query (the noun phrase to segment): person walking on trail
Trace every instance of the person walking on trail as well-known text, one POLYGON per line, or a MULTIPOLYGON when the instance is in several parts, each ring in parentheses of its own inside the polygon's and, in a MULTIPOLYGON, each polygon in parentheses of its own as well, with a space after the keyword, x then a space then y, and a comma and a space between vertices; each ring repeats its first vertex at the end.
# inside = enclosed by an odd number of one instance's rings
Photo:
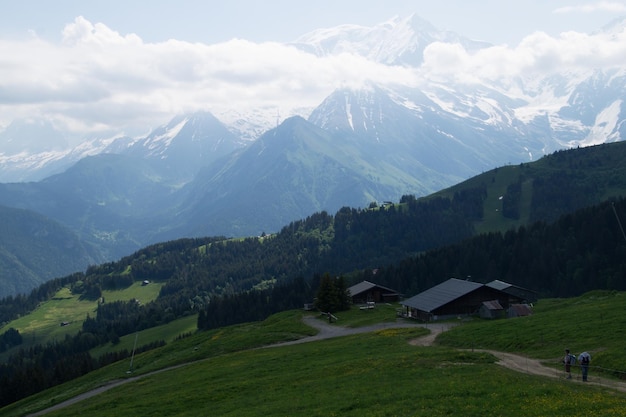
POLYGON ((583 382, 587 382, 588 371, 590 360, 591 358, 589 353, 588 352, 584 352, 579 355, 579 359, 581 366, 582 380, 583 382))
POLYGON ((565 355, 562 362, 565 366, 565 371, 567 375, 567 379, 571 379, 572 378, 571 373, 571 366, 575 360, 575 356, 571 354, 569 349, 565 349, 565 355))

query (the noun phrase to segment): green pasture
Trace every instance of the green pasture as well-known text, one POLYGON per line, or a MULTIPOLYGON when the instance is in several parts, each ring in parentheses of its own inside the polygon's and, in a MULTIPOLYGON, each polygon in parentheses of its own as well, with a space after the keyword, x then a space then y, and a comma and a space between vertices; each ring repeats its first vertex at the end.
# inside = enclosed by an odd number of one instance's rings
POLYGON ((516 182, 523 172, 523 168, 520 165, 514 166, 509 165, 469 179, 458 185, 438 192, 426 198, 430 198, 439 196, 452 199, 455 193, 460 188, 466 189, 486 187, 487 191, 487 196, 484 201, 483 210, 483 219, 475 223, 476 233, 483 233, 498 230, 504 231, 516 228, 526 223, 530 214, 530 206, 532 194, 532 181, 525 181, 522 185, 522 192, 520 212, 520 218, 516 220, 505 218, 502 214, 502 200, 499 198, 506 194, 509 184, 516 182))
POLYGON ((520 213, 520 218, 516 220, 507 218, 502 215, 502 202, 501 198, 507 193, 507 186, 515 181, 520 176, 522 169, 520 166, 508 166, 497 170, 494 174, 493 181, 488 189, 488 195, 484 202, 483 219, 475 224, 477 233, 484 233, 496 230, 507 230, 514 229, 522 225, 527 223, 530 215, 530 205, 532 197, 532 181, 528 180, 522 183, 522 191, 520 213))
MULTIPOLYGON (((334 324, 346 327, 363 327, 384 322, 394 322, 397 320, 396 311, 402 307, 399 303, 377 303, 373 309, 362 309, 358 306, 353 306, 349 311, 345 311, 333 313, 334 316, 337 317, 337 322, 333 321, 334 324)), ((327 321, 327 316, 318 313, 319 319, 327 321)))
MULTIPOLYGON (((300 321, 304 312, 292 311, 275 315, 264 321, 200 332, 135 357, 132 374, 127 374, 129 361, 117 363, 76 380, 36 395, 0 410, 0 415, 15 416, 31 413, 113 380, 148 374, 144 377, 48 415, 68 416, 89 415, 94 417, 116 415, 173 416, 217 415, 224 416, 289 415, 336 416, 441 416, 445 415, 486 416, 516 415, 546 416, 626 415, 626 397, 609 388, 517 373, 495 364, 495 357, 470 348, 485 348, 515 352, 551 361, 560 357, 565 344, 575 352, 584 349, 592 352, 594 363, 608 361, 604 352, 619 352, 625 326, 623 315, 626 293, 593 292, 581 297, 563 300, 542 300, 535 305, 535 314, 531 317, 492 321, 475 319, 440 335, 437 346, 420 348, 407 342, 429 331, 421 328, 392 329, 302 344, 258 349, 285 340, 291 340, 316 333, 300 321)), ((372 324, 370 319, 395 320, 395 305, 377 305, 376 309, 365 311, 355 309, 338 315, 337 325, 359 326, 372 324)))
MULTIPOLYGON (((0 412, 4 416, 24 415, 57 403, 112 380, 148 375, 48 415, 53 416, 101 416, 124 415, 164 416, 254 416, 258 415, 285 416, 304 414, 315 416, 432 416, 455 415, 471 416, 508 415, 545 416, 625 415, 626 397, 609 388, 557 379, 524 375, 496 364, 493 356, 470 348, 484 348, 516 352, 551 361, 560 357, 564 344, 576 351, 589 348, 597 362, 606 360, 604 351, 618 352, 624 325, 622 318, 626 293, 593 292, 581 297, 564 300, 542 300, 535 305, 535 314, 530 317, 492 321, 475 319, 440 335, 436 347, 416 347, 407 342, 428 332, 424 328, 388 329, 369 333, 288 346, 258 348, 316 333, 301 321, 303 312, 291 311, 275 315, 264 321, 196 333, 135 357, 132 374, 127 361, 122 361, 4 408, 0 412)), ((337 314, 337 325, 356 326, 395 320, 396 305, 378 304, 374 310, 353 310, 337 314)))
POLYGON ((541 300, 534 305, 535 314, 529 317, 501 320, 474 320, 439 336, 438 341, 450 347, 488 349, 520 353, 544 360, 546 364, 561 366, 560 362, 566 348, 576 355, 586 350, 592 354, 592 366, 613 370, 616 376, 626 377, 626 346, 624 342, 626 338, 626 292, 594 291, 581 296, 567 299, 551 299, 541 300))
POLYGON ((124 360, 88 374, 78 379, 50 389, 0 409, 0 416, 22 416, 52 405, 115 380, 132 377, 172 366, 196 362, 203 359, 212 358, 238 351, 253 349, 316 334, 315 330, 304 324, 301 319, 303 314, 299 311, 289 311, 274 315, 262 322, 249 323, 196 333, 189 337, 178 340, 163 347, 137 355, 134 359, 132 374, 128 374, 130 360, 124 360))
POLYGON ((120 337, 120 342, 114 345, 110 343, 90 350, 90 354, 93 358, 97 358, 106 353, 125 350, 131 353, 135 345, 135 340, 138 348, 144 345, 159 341, 163 341, 170 343, 180 336, 192 333, 197 330, 197 313, 171 322, 167 324, 158 326, 120 337))
MULTIPOLYGON (((440 416, 448 415, 483 416, 521 415, 528 416, 563 415, 620 415, 626 407, 626 398, 593 386, 587 386, 520 374, 495 364, 492 355, 440 347, 417 347, 409 345, 408 340, 424 333, 421 329, 391 329, 371 333, 283 347, 247 350, 224 354, 132 382, 48 415, 53 416, 109 416, 113 415, 180 416, 214 415, 225 416, 291 416, 295 415, 322 416, 440 416)), ((218 337, 212 344, 221 343, 218 337)))
MULTIPOLYGON (((31 313, 10 322, 0 328, 0 334, 10 328, 18 329, 23 338, 24 342, 21 347, 27 347, 37 344, 44 344, 56 340, 62 340, 66 334, 74 335, 82 328, 82 323, 87 315, 94 316, 97 308, 97 301, 87 300, 80 300, 79 295, 72 294, 69 288, 62 288, 52 299, 42 303, 31 313), (62 321, 69 324, 61 326, 62 321)), ((136 299, 143 303, 155 300, 163 284, 157 283, 152 283, 143 287, 139 281, 125 289, 114 291, 102 291, 105 302, 136 299)), ((2 355, 10 354, 10 350, 2 355)))

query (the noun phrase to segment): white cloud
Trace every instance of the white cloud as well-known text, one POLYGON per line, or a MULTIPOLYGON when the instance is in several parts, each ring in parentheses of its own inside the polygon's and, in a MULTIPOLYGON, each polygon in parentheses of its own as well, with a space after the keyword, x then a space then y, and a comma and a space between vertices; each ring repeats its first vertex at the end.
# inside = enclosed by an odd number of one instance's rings
POLYGON ((421 69, 424 76, 435 80, 449 78, 462 82, 475 82, 483 80, 495 81, 504 79, 534 75, 547 75, 567 71, 584 71, 598 69, 619 67, 626 68, 626 29, 619 33, 606 34, 600 33, 592 35, 575 32, 564 32, 558 37, 552 37, 542 32, 536 32, 526 37, 516 47, 498 46, 487 48, 471 54, 459 45, 436 43, 429 45, 424 52, 424 64, 421 69))
POLYGON ((212 45, 171 40, 159 43, 146 43, 134 34, 123 36, 102 24, 94 24, 81 17, 64 28, 62 43, 55 44, 35 38, 28 41, 0 41, 0 109, 1 117, 46 116, 75 129, 97 130, 132 129, 134 124, 146 125, 152 119, 162 121, 176 113, 198 110, 220 111, 229 108, 297 107, 318 105, 338 84, 359 85, 369 80, 383 83, 387 81, 410 80, 413 71, 375 63, 354 55, 343 55, 319 58, 282 44, 274 43, 255 43, 238 39, 212 45))
POLYGON ((318 57, 283 44, 269 42, 259 43, 238 39, 216 44, 193 43, 175 40, 148 44, 135 34, 122 35, 100 23, 94 24, 79 16, 64 28, 61 42, 56 43, 35 37, 25 40, 0 40, 0 125, 7 125, 15 117, 44 117, 79 133, 124 131, 142 133, 178 113, 199 110, 207 110, 217 113, 230 109, 266 109, 274 115, 277 107, 287 114, 291 108, 315 107, 335 88, 344 86, 357 87, 369 82, 413 85, 424 79, 451 79, 464 82, 505 79, 536 73, 548 73, 572 69, 602 68, 609 66, 626 66, 626 32, 590 35, 567 31, 555 38, 541 32, 533 33, 515 47, 497 46, 471 54, 458 44, 433 43, 425 49, 423 66, 418 69, 383 65, 353 54, 318 57))

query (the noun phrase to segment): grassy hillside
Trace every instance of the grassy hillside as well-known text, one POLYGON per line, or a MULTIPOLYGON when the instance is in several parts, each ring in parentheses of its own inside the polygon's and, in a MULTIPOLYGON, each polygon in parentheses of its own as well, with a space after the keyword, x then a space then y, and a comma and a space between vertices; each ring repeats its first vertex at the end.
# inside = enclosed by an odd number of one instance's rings
POLYGON ((0 298, 20 293, 26 293, 50 279, 85 269, 88 265, 101 262, 104 258, 99 256, 93 248, 83 242, 68 228, 57 222, 38 213, 27 210, 7 207, 0 205, 0 298))
POLYGON ((557 152, 532 163, 500 167, 469 179, 459 184, 426 197, 428 199, 442 196, 452 199, 455 194, 473 190, 483 190, 487 193, 483 203, 483 219, 475 223, 477 233, 496 231, 503 231, 539 220, 549 222, 556 220, 560 215, 603 202, 610 198, 626 195, 626 166, 623 162, 626 158, 626 142, 618 142, 610 144, 557 152))
POLYGON ((626 347, 623 342, 626 337, 626 317, 623 313, 626 309, 626 292, 594 291, 575 298, 542 300, 535 305, 535 316, 520 319, 491 321, 493 322, 476 321, 464 325, 440 336, 440 342, 448 346, 462 348, 492 349, 501 351, 518 352, 553 363, 559 362, 565 348, 569 348, 573 353, 590 352, 593 358, 593 365, 609 370, 615 370, 617 375, 626 378, 626 365, 623 359, 626 355, 626 347))
MULTIPOLYGON (((81 300, 78 294, 72 294, 69 288, 61 288, 53 298, 40 304, 38 308, 29 314, 7 323, 0 328, 0 334, 11 328, 17 329, 22 336, 24 342, 19 348, 28 348, 37 344, 43 345, 55 340, 63 340, 66 334, 73 335, 81 329, 83 321, 88 314, 92 316, 96 315, 97 302, 90 300, 81 300), (66 325, 60 326, 63 321, 66 325)), ((105 302, 136 299, 143 303, 147 303, 157 298, 162 284, 154 283, 143 287, 140 282, 136 282, 126 289, 115 291, 102 291, 105 302)), ((0 355, 0 359, 13 352, 10 350, 0 355)))
MULTIPOLYGON (((559 357, 566 342, 573 351, 585 349, 592 352, 594 366, 611 366, 610 357, 625 357, 619 345, 626 327, 622 318, 625 305, 626 293, 596 292, 572 299, 539 301, 533 317, 496 321, 477 320, 457 327, 440 337, 447 346, 420 347, 410 345, 407 341, 424 333, 424 329, 393 329, 303 344, 265 349, 252 348, 313 333, 300 322, 302 312, 294 311, 278 314, 263 322, 228 327, 198 334, 136 357, 136 374, 195 360, 192 364, 149 376, 48 415, 53 416, 167 415, 173 416, 222 415, 245 416, 268 415, 333 415, 498 416, 512 413, 527 416, 564 415, 621 415, 626 407, 626 398, 605 387, 517 373, 495 364, 495 358, 486 353, 459 350, 450 346, 500 348, 550 360, 559 357)), ((2 416, 17 416, 43 408, 110 380, 127 377, 128 363, 123 361, 0 410, 2 416)), ((355 325, 370 312, 354 311, 339 317, 341 323, 355 325)), ((393 307, 376 313, 384 320, 394 313, 393 307)))
POLYGON ((170 343, 181 337, 194 333, 197 329, 197 315, 192 315, 187 317, 176 320, 164 325, 157 326, 124 336, 120 337, 119 343, 114 345, 110 343, 91 349, 89 352, 92 357, 97 358, 107 353, 124 350, 132 352, 134 347, 137 347, 150 344, 154 342, 163 341, 166 343, 170 343))

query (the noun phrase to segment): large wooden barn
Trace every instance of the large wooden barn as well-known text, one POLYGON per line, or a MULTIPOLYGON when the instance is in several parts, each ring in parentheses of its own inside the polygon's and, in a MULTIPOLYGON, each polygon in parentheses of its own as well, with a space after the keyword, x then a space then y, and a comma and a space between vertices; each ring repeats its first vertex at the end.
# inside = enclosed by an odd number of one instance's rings
POLYGON ((452 278, 400 303, 404 306, 403 316, 425 321, 431 321, 453 317, 477 314, 485 301, 497 301, 502 308, 506 309, 513 303, 525 303, 526 299, 504 291, 498 288, 498 285, 483 284, 467 280, 461 280, 452 278))

